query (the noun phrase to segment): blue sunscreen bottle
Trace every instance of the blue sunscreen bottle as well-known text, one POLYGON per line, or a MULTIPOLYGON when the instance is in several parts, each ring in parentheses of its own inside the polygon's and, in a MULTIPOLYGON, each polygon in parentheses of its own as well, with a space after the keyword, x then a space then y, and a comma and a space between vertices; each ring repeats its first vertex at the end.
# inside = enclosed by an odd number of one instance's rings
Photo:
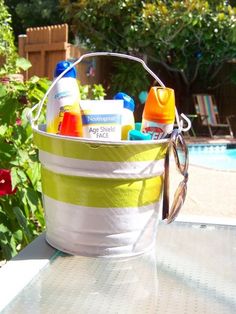
POLYGON ((122 123, 121 132, 121 139, 123 140, 127 140, 128 138, 128 132, 133 129, 135 128, 134 112, 135 108, 135 103, 133 99, 128 95, 122 92, 118 92, 114 97, 114 99, 119 100, 123 100, 123 105, 122 120, 121 125, 122 123))

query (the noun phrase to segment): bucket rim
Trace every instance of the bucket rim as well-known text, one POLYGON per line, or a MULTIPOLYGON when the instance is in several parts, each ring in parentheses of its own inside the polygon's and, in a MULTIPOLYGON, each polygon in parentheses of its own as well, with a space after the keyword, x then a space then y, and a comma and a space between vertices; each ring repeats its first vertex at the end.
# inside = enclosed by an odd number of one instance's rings
POLYGON ((156 140, 148 140, 142 141, 136 140, 132 141, 128 140, 111 141, 103 140, 97 140, 89 138, 81 137, 66 136, 58 134, 50 133, 49 133, 42 129, 46 127, 46 125, 44 124, 41 124, 37 125, 33 125, 32 127, 33 131, 37 133, 42 136, 62 140, 70 141, 74 142, 78 142, 96 145, 111 145, 115 146, 124 145, 150 145, 165 144, 169 142, 171 138, 167 138, 156 140))

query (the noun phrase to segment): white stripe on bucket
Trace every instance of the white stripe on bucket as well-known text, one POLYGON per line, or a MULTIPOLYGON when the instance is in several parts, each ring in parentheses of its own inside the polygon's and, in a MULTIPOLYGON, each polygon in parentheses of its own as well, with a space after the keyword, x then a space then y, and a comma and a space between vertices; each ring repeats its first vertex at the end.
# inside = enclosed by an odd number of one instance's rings
POLYGON ((127 177, 136 178, 146 178, 150 177, 159 176, 163 174, 164 170, 164 159, 149 161, 125 162, 117 162, 97 161, 85 160, 63 157, 39 150, 39 158, 42 164, 48 169, 56 173, 68 175, 88 177, 109 178, 124 178, 122 177, 129 178, 127 177))
POLYGON ((139 252, 147 249, 155 238, 160 202, 145 206, 130 208, 96 208, 79 206, 58 201, 44 195, 44 203, 47 209, 46 213, 47 233, 47 241, 54 246, 69 252, 77 252, 95 255, 117 254, 117 250, 125 253, 126 251, 130 253, 133 250, 139 252))

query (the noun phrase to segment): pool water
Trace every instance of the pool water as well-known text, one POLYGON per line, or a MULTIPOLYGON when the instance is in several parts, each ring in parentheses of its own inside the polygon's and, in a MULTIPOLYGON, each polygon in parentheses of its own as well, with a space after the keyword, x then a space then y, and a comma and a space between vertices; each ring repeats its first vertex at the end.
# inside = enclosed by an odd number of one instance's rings
POLYGON ((189 145, 189 160, 190 164, 218 170, 236 171, 236 147, 229 147, 226 145, 189 145))

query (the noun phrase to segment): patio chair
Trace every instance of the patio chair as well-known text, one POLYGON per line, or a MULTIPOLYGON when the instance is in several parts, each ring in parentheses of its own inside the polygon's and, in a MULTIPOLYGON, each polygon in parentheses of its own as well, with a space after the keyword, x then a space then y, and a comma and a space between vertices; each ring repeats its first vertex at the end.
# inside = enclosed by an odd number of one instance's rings
POLYGON ((233 116, 229 116, 225 117, 225 119, 224 123, 220 119, 220 118, 215 100, 214 96, 213 95, 201 94, 195 94, 197 95, 193 95, 194 103, 195 108, 197 116, 200 118, 200 121, 203 126, 207 126, 211 137, 214 137, 216 132, 218 132, 221 128, 221 130, 225 130, 229 133, 228 135, 233 138, 233 132, 230 123, 230 119, 233 116))

